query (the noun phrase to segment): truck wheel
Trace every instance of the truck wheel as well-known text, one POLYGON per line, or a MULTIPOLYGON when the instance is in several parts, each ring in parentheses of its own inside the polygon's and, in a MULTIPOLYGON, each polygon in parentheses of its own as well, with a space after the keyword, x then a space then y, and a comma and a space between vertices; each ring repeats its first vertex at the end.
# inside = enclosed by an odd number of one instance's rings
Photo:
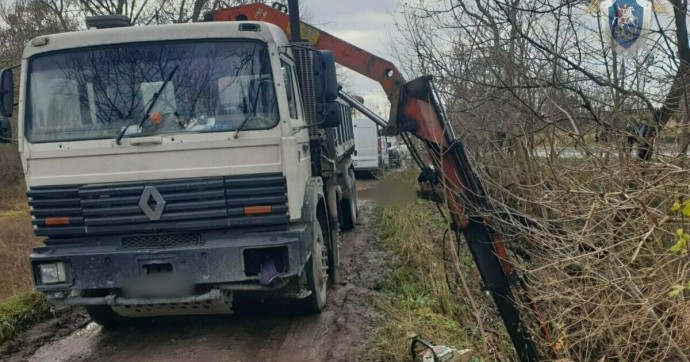
POLYGON ((121 316, 114 312, 111 306, 107 305, 92 305, 88 306, 85 306, 88 314, 94 322, 100 325, 106 329, 112 329, 122 325, 125 322, 126 318, 121 316))
POLYGON ((340 259, 339 255, 340 249, 341 234, 338 230, 337 232, 331 232, 331 241, 328 247, 328 277, 329 275, 331 286, 341 284, 342 278, 340 268, 340 259))
POLYGON ((314 238, 314 249, 310 258, 305 266, 305 270, 307 282, 307 287, 311 294, 306 298, 301 301, 304 313, 309 314, 317 314, 322 311, 326 303, 326 298, 328 278, 328 253, 320 223, 318 221, 315 223, 314 238))
POLYGON ((343 198, 341 201, 341 209, 343 213, 342 218, 342 230, 346 231, 354 229, 357 222, 358 212, 358 204, 357 189, 355 179, 354 170, 350 169, 348 175, 350 182, 349 198, 343 198))

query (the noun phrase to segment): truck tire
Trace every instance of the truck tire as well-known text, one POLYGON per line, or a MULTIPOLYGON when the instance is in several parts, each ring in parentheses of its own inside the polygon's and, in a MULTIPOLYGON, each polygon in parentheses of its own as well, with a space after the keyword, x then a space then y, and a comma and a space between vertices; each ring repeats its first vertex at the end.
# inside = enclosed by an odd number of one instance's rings
POLYGON ((328 246, 328 270, 329 280, 332 286, 341 284, 342 280, 342 274, 340 270, 340 257, 339 257, 341 241, 341 234, 339 230, 331 233, 331 238, 330 242, 328 246))
POLYGON ((302 310, 305 314, 317 314, 322 311, 326 303, 326 299, 328 279, 328 252, 323 233, 319 222, 316 220, 314 234, 314 249, 310 258, 305 267, 307 289, 312 293, 309 296, 301 300, 302 310))
POLYGON ((348 184, 350 188, 348 197, 341 200, 342 222, 341 229, 345 231, 351 230, 355 228, 357 222, 358 214, 358 201, 354 170, 350 169, 348 172, 348 176, 349 180, 348 184))
POLYGON ((126 320, 126 318, 121 316, 114 312, 111 306, 107 305, 91 305, 85 307, 88 314, 94 322, 100 325, 105 329, 112 329, 122 325, 126 320))

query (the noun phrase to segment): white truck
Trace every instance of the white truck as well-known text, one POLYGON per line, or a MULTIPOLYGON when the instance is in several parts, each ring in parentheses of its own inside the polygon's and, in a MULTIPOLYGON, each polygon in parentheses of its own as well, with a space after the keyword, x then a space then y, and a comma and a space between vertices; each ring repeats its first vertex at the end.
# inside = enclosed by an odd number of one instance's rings
MULTIPOLYGON (((355 227, 357 216, 357 198, 351 156, 354 148, 350 108, 337 99, 339 91, 332 54, 307 48, 297 32, 291 43, 281 28, 265 22, 219 22, 131 27, 120 17, 89 19, 97 29, 36 37, 26 46, 21 64, 18 106, 18 139, 36 236, 45 237, 44 245, 35 249, 30 258, 36 288, 54 302, 85 306, 93 320, 105 326, 115 325, 125 317, 203 313, 229 313, 235 293, 272 293, 296 299, 306 312, 320 312, 325 305, 327 285, 338 277, 340 231, 355 227)), ((13 70, 4 70, 0 76, 0 115, 10 117, 13 111, 13 70)), ((9 121, 0 117, 0 142, 9 139, 9 121)))

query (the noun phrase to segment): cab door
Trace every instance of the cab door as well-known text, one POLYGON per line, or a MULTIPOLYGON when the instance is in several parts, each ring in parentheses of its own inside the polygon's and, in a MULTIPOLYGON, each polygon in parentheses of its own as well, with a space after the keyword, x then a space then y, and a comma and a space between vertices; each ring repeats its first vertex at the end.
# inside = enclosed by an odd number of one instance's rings
POLYGON ((294 215, 300 215, 306 184, 311 175, 311 161, 309 145, 309 132, 306 123, 296 76, 294 62, 287 57, 281 56, 280 65, 282 80, 287 98, 287 113, 290 132, 283 140, 285 152, 283 164, 284 172, 288 180, 288 189, 291 219, 294 215))

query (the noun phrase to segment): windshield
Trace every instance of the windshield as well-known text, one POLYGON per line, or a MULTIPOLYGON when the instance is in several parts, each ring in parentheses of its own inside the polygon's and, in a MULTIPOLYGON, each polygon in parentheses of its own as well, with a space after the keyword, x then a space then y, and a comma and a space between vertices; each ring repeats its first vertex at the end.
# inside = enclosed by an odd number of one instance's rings
POLYGON ((267 129, 276 126, 279 119, 270 62, 265 44, 250 42, 202 42, 151 43, 86 49, 42 56, 31 59, 26 118, 26 138, 31 142, 51 142, 92 139, 115 138, 127 128, 123 136, 130 137, 172 133, 209 132, 232 131, 241 126, 245 130, 267 129))

